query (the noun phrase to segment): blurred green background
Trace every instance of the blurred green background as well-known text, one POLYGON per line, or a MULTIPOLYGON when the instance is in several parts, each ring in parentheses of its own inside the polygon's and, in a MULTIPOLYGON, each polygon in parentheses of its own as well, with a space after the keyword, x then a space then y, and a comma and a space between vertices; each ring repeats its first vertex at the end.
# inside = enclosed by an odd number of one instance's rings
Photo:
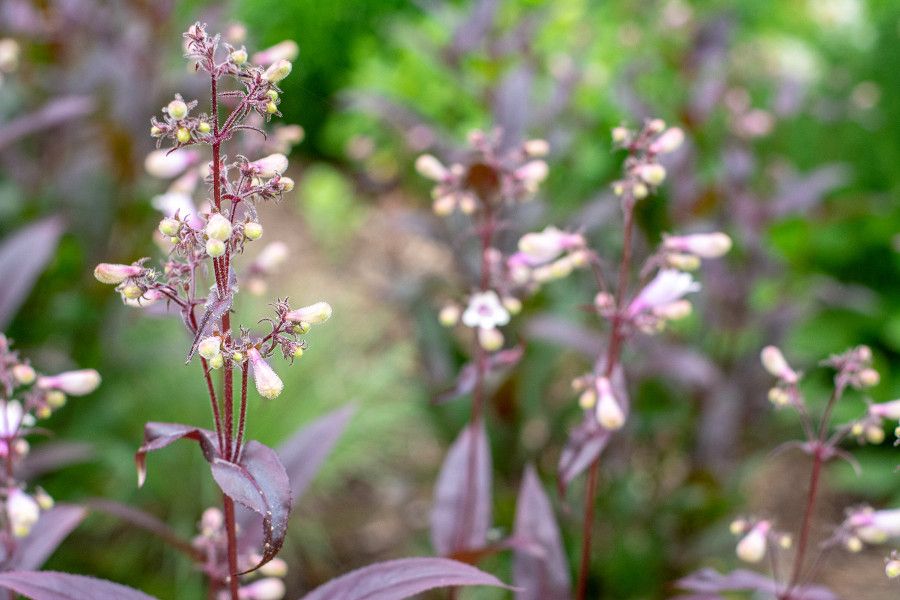
MULTIPOLYGON (((307 136, 291 157, 297 191, 263 212, 267 238, 287 241, 292 255, 266 294, 305 304, 325 298, 335 306, 335 318, 308 336, 312 348, 296 366, 278 366, 287 390, 275 402, 251 401, 250 436, 274 446, 306 421, 349 402, 358 407, 350 428, 298 509, 284 556, 291 567, 288 597, 377 558, 430 553, 427 531, 431 489, 444 452, 468 417, 468 399, 435 408, 429 401, 466 361, 467 344, 438 327, 435 314, 442 301, 468 290, 463 261, 448 242, 465 230, 441 225, 429 215, 428 185, 411 168, 418 153, 457 156, 470 129, 502 126, 511 137, 541 136, 551 141, 551 175, 537 202, 515 218, 512 233, 551 224, 581 226, 601 253, 614 261, 621 242, 614 203, 607 191, 623 158, 609 150, 609 128, 655 115, 685 128, 690 142, 669 166, 669 184, 640 211, 640 253, 666 232, 717 227, 733 235, 737 247, 728 259, 701 272, 707 292, 694 317, 661 338, 639 342, 629 358, 635 419, 609 452, 601 480, 591 591, 601 598, 661 598, 674 579, 702 565, 728 568, 736 563, 726 523, 738 514, 762 510, 793 523, 802 506, 793 482, 805 476, 802 456, 765 460, 771 447, 799 433, 795 421, 768 408, 757 350, 775 342, 806 372, 827 355, 864 342, 873 348, 883 381, 870 394, 878 402, 900 397, 900 70, 900 4, 877 0, 621 1, 560 0, 201 2, 10 2, 0 12, 31 15, 32 21, 0 18, 0 37, 14 37, 23 48, 19 66, 0 83, 0 123, 9 124, 59 97, 89 97, 91 110, 0 146, 0 237, 46 215, 62 214, 68 227, 54 256, 5 331, 46 372, 75 365, 98 368, 105 380, 98 393, 72 402, 46 423, 59 439, 91 442, 95 458, 41 479, 57 500, 109 497, 149 510, 189 537, 203 509, 219 501, 199 453, 185 443, 150 458, 148 485, 137 491, 132 458, 146 420, 208 423, 203 384, 195 368, 183 364, 188 341, 178 321, 140 316, 90 277, 99 260, 128 261, 155 252, 149 235, 159 219, 149 200, 166 186, 143 173, 149 118, 177 91, 195 98, 205 83, 187 72, 180 56, 180 33, 196 19, 220 29, 235 21, 246 24, 251 51, 291 38, 301 46, 292 75, 284 83, 283 122, 302 124, 307 136)), ((577 276, 550 286, 528 302, 513 331, 529 343, 525 359, 491 398, 489 420, 495 464, 495 524, 508 532, 522 468, 533 461, 551 491, 559 450, 579 413, 567 383, 591 364, 580 348, 602 330, 580 307, 592 298, 590 278, 577 276)), ((47 566, 119 580, 161 597, 203 598, 200 578, 186 561, 143 532, 129 530, 110 517, 94 515, 68 539, 47 566)), ((895 507, 900 501, 893 433, 883 444, 858 450, 864 476, 838 466, 830 473, 820 530, 841 519, 842 507, 863 501, 895 507)), ((879 587, 883 548, 829 562, 826 581, 847 597, 894 598, 897 587, 879 587)), ((571 560, 576 556, 581 488, 577 484, 565 502, 553 495, 571 560)), ((238 308, 239 321, 254 323, 268 300, 246 296, 238 308)), ((509 580, 510 557, 500 555, 481 565, 509 580)), ((839 409, 840 420, 857 416, 865 398, 853 395, 839 409)), ((816 370, 807 384, 814 404, 829 382, 816 370)), ((472 591, 463 598, 502 598, 499 592, 472 591)))

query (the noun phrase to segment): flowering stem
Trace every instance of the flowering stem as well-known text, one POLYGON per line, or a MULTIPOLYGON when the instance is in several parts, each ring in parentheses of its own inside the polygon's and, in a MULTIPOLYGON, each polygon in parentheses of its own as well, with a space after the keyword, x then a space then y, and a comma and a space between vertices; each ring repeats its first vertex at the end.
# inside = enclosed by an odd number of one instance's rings
POLYGON ((234 504, 230 497, 223 494, 223 503, 227 540, 228 566, 228 583, 230 592, 231 600, 239 600, 239 581, 237 575, 238 571, 237 562, 237 546, 234 504))
POLYGON ((244 362, 241 368, 241 403, 238 429, 234 452, 234 462, 239 462, 241 454, 243 438, 245 432, 246 420, 247 398, 248 376, 248 363, 244 362))
MULTIPOLYGON (((629 194, 623 198, 624 223, 623 252, 620 264, 615 302, 616 308, 612 321, 610 340, 603 372, 605 377, 610 378, 618 362, 623 340, 622 328, 626 294, 629 280, 632 256, 632 241, 634 225, 634 198, 629 194)), ((585 493, 580 564, 576 595, 577 600, 584 600, 586 596, 593 528, 595 499, 600 459, 599 455, 590 465, 585 493)))

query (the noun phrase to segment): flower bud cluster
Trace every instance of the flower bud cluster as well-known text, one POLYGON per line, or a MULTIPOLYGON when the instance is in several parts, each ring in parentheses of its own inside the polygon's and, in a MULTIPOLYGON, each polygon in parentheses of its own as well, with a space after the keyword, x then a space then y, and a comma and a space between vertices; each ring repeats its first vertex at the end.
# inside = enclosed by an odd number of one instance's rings
POLYGON ((454 304, 450 304, 443 307, 439 315, 439 320, 444 327, 452 327, 461 321, 463 325, 476 330, 478 343, 485 351, 494 352, 502 349, 505 339, 499 328, 508 324, 512 314, 518 313, 521 309, 521 301, 513 296, 507 296, 501 297, 495 290, 487 290, 472 293, 469 297, 465 310, 454 304))
MULTIPOLYGON (((628 304, 625 310, 625 317, 644 333, 650 334, 662 331, 668 322, 683 319, 692 313, 692 304, 683 296, 699 291, 701 287, 691 274, 667 268, 657 272, 654 278, 647 283, 628 304)), ((609 295, 601 292, 595 299, 595 305, 600 314, 610 318, 614 313, 614 303, 609 295)))
POLYGON ((900 538, 900 509, 875 510, 869 506, 857 506, 847 510, 844 522, 835 534, 835 538, 847 549, 852 552, 859 552, 865 544, 874 545, 884 544, 891 539, 900 538))
POLYGON ((174 98, 162 110, 162 118, 152 117, 150 135, 157 140, 157 147, 159 147, 164 139, 171 141, 176 148, 212 139, 213 129, 209 115, 202 114, 195 117, 190 115, 190 111, 197 107, 197 101, 185 102, 180 94, 176 94, 174 98))
MULTIPOLYGON (((220 558, 227 555, 227 537, 224 514, 217 508, 208 508, 204 512, 198 525, 199 533, 193 540, 193 546, 208 558, 204 562, 204 570, 209 578, 217 583, 217 588, 228 589, 228 573, 220 558)), ((276 557, 258 569, 242 577, 239 598, 246 600, 281 600, 287 591, 283 579, 287 575, 288 567, 284 560, 276 557)), ((238 553, 238 564, 242 571, 255 567, 262 559, 255 551, 244 549, 238 553)), ((230 597, 226 593, 222 599, 230 597)))
POLYGON ((499 133, 488 134, 476 130, 468 138, 474 154, 466 163, 454 163, 447 167, 431 154, 421 155, 416 162, 416 170, 424 177, 437 182, 432 191, 434 213, 440 216, 448 216, 457 211, 469 215, 505 201, 520 201, 532 198, 549 174, 548 164, 542 159, 549 151, 549 145, 543 140, 529 140, 508 151, 501 150, 499 133))
POLYGON ((572 380, 572 389, 579 394, 578 402, 581 408, 586 411, 593 411, 597 423, 602 427, 610 431, 617 431, 625 425, 627 417, 624 386, 615 382, 613 378, 591 374, 586 374, 572 380))
POLYGON ((509 278, 514 284, 535 290, 542 284, 555 280, 565 278, 575 270, 589 266, 592 258, 591 252, 587 249, 584 237, 579 234, 562 231, 550 225, 541 232, 526 233, 518 242, 518 251, 507 258, 506 263, 509 278))
POLYGON ((776 378, 776 385, 771 388, 768 393, 768 399, 775 407, 794 406, 800 406, 803 401, 797 388, 797 384, 801 375, 789 365, 780 349, 771 345, 763 348, 760 354, 760 359, 763 367, 768 373, 776 378))
POLYGON ((645 198, 663 183, 666 177, 665 167, 658 162, 659 155, 673 152, 680 147, 684 139, 683 131, 677 127, 667 129, 664 121, 660 119, 647 120, 641 129, 633 130, 623 127, 614 128, 612 134, 614 146, 630 151, 625 163, 625 176, 611 185, 616 196, 623 197, 627 195, 630 199, 637 201, 645 198))
POLYGON ((729 235, 719 232, 677 236, 664 236, 663 243, 661 247, 661 263, 670 268, 686 271, 693 271, 700 267, 701 259, 713 259, 722 257, 729 252, 732 246, 732 241, 729 235))

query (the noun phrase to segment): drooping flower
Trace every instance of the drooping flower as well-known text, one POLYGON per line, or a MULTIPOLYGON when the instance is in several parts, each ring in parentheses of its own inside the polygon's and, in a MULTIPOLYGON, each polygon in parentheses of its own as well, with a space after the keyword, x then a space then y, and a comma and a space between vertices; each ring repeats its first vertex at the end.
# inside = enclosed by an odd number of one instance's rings
POLYGON ((873 404, 868 407, 869 414, 879 418, 891 420, 900 420, 900 399, 878 404, 873 404))
POLYGON ((509 323, 510 314, 502 304, 496 292, 492 290, 474 293, 470 298, 468 306, 462 316, 462 323, 469 327, 491 330, 509 323))
POLYGON ((795 383, 798 379, 798 374, 790 367, 779 348, 770 345, 765 347, 761 352, 761 362, 765 369, 772 375, 788 383, 795 383))
POLYGON ((875 544, 884 543, 887 539, 900 537, 900 509, 874 510, 868 507, 864 507, 853 512, 849 515, 845 523, 848 528, 859 538, 866 543, 875 544))
POLYGON ((266 49, 254 53, 252 57, 252 62, 260 66, 268 66, 277 61, 282 60, 292 61, 296 59, 299 54, 299 46, 294 40, 285 40, 274 45, 266 49))
POLYGON ((0 404, 0 438, 8 439, 14 437, 17 433, 23 421, 24 413, 22 405, 18 400, 10 400, 0 404))
POLYGON ((767 548, 767 536, 771 527, 769 521, 760 521, 741 539, 736 548, 736 555, 743 561, 751 563, 758 563, 764 558, 767 548))
POLYGON ((269 399, 273 399, 280 395, 284 387, 283 382, 267 362, 262 357, 256 348, 251 348, 248 352, 249 359, 254 379, 255 386, 259 394, 265 398, 269 399))
POLYGON ((732 240, 727 234, 720 232, 665 237, 663 244, 665 249, 679 252, 686 252, 704 258, 718 258, 726 254, 732 248, 732 240))
POLYGON ((679 127, 672 127, 664 132, 648 146, 649 151, 656 154, 664 154, 673 152, 681 146, 684 140, 684 133, 679 127))
POLYGON ((92 393, 101 384, 101 378, 99 373, 93 369, 82 369, 72 371, 64 372, 54 376, 43 376, 38 379, 37 384, 39 388, 47 390, 58 390, 72 396, 81 396, 92 393))
POLYGON ((288 169, 288 159, 284 154, 278 153, 274 153, 250 163, 249 164, 250 169, 257 175, 261 177, 267 178, 282 174, 288 169))
POLYGON ((149 153, 145 159, 144 165, 147 172, 152 176, 163 179, 170 179, 184 172, 190 167, 196 164, 200 159, 200 154, 192 150, 179 150, 170 153, 168 150, 158 149, 149 153))
POLYGON ((645 311, 669 304, 681 299, 686 294, 698 291, 702 288, 690 274, 670 269, 664 269, 659 271, 653 280, 644 287, 641 291, 632 301, 627 310, 628 317, 633 317, 645 311))
POLYGON ((622 428, 625 423, 626 417, 613 392, 610 380, 606 377, 597 377, 595 384, 597 393, 596 412, 596 417, 599 424, 609 430, 614 431, 622 428))
POLYGON ((533 232, 524 235, 518 242, 519 253, 529 266, 535 266, 552 261, 565 251, 583 247, 585 243, 584 239, 581 235, 565 232, 551 226, 546 228, 541 232, 533 232))
POLYGON ((320 324, 325 322, 333 315, 333 309, 327 302, 321 301, 310 305, 299 308, 289 312, 285 315, 286 319, 292 322, 297 323, 320 324))
POLYGON ((95 278, 102 283, 114 285, 119 284, 131 277, 138 277, 144 273, 144 268, 136 265, 113 264, 109 263, 100 263, 95 267, 94 274, 95 278))
POLYGON ((6 501, 6 511, 15 536, 21 538, 27 536, 40 517, 40 506, 32 497, 20 489, 16 488, 9 492, 6 501))

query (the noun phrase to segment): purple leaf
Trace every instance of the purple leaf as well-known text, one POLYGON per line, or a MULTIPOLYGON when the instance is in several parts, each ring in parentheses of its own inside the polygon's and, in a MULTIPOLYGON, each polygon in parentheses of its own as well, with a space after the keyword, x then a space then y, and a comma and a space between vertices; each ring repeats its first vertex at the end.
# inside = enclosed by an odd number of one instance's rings
POLYGON ((118 502, 104 499, 96 499, 88 502, 88 508, 114 516, 132 525, 140 528, 157 536, 194 560, 201 562, 207 557, 204 552, 195 548, 189 540, 184 539, 174 530, 158 518, 146 512, 118 502))
POLYGON ((485 545, 488 531, 491 525, 491 462, 489 446, 483 422, 479 422, 464 429, 449 450, 441 469, 436 485, 434 505, 431 514, 431 537, 434 548, 440 555, 450 555, 457 552, 481 548, 485 545))
POLYGON ((260 562, 243 573, 255 570, 275 557, 283 544, 286 533, 292 504, 290 484, 288 476, 275 451, 256 441, 250 441, 245 446, 241 454, 239 464, 216 458, 211 464, 213 477, 224 493, 243 506, 263 516, 263 549, 260 562))
POLYGON ((469 565, 445 558, 408 558, 379 563, 356 570, 323 585, 305 596, 300 600, 401 600, 432 589, 444 587, 475 586, 491 586, 511 589, 493 576, 469 565))
POLYGON ((517 503, 514 530, 516 537, 530 541, 540 547, 540 554, 524 549, 516 549, 514 560, 514 584, 522 590, 516 593, 517 600, 567 600, 572 597, 569 569, 556 519, 550 502, 533 467, 528 465, 521 486, 517 503))
MULTIPOLYGON (((727 574, 721 574, 712 569, 703 569, 676 582, 676 588, 692 593, 693 595, 680 597, 701 600, 718 600, 725 597, 721 594, 743 591, 755 591, 775 596, 784 592, 784 587, 770 578, 755 572, 743 569, 739 569, 727 574)), ((799 586, 793 589, 789 597, 793 600, 838 600, 837 596, 828 589, 822 586, 799 586)))
POLYGON ((27 536, 19 542, 7 567, 26 570, 39 569, 60 544, 82 521, 86 515, 86 511, 83 507, 71 505, 60 504, 45 512, 42 512, 38 521, 27 536))
POLYGON ((123 585, 91 577, 51 571, 15 571, 0 574, 0 587, 8 589, 33 600, 156 600, 151 596, 123 585))
MULTIPOLYGON (((518 364, 524 354, 524 347, 521 345, 492 354, 489 358, 486 369, 488 377, 486 383, 488 387, 493 387, 508 376, 510 371, 518 364)), ((456 399, 473 392, 477 378, 477 371, 474 363, 467 363, 460 371, 454 387, 440 394, 433 399, 433 404, 442 404, 456 399)))
POLYGON ((569 484, 589 467, 605 448, 609 441, 610 432, 599 425, 592 412, 588 411, 584 416, 582 423, 573 429, 566 444, 561 453, 558 467, 557 482, 560 495, 565 496, 569 484))
POLYGON ((135 460, 138 471, 138 486, 142 486, 146 478, 146 454, 165 447, 181 439, 190 439, 198 442, 207 461, 211 463, 219 456, 215 432, 182 424, 151 422, 145 425, 144 442, 135 455, 135 460))
POLYGON ((355 410, 353 406, 345 406, 317 419, 296 432, 290 439, 280 445, 277 452, 289 476, 292 495, 295 501, 302 496, 325 460, 342 434, 355 410))
POLYGON ((42 475, 70 465, 90 461, 94 456, 94 448, 90 443, 59 441, 49 441, 41 444, 29 452, 20 463, 16 465, 16 476, 21 480, 33 480, 42 475))
POLYGON ((12 234, 0 244, 0 314, 0 329, 5 328, 28 295, 46 265, 53 256, 64 229, 62 219, 58 217, 49 217, 20 229, 12 234))
POLYGON ((45 129, 49 129, 71 120, 87 115, 93 110, 95 103, 93 99, 87 96, 69 96, 48 101, 44 106, 35 111, 19 117, 5 124, 0 133, 0 150, 21 138, 45 129))

